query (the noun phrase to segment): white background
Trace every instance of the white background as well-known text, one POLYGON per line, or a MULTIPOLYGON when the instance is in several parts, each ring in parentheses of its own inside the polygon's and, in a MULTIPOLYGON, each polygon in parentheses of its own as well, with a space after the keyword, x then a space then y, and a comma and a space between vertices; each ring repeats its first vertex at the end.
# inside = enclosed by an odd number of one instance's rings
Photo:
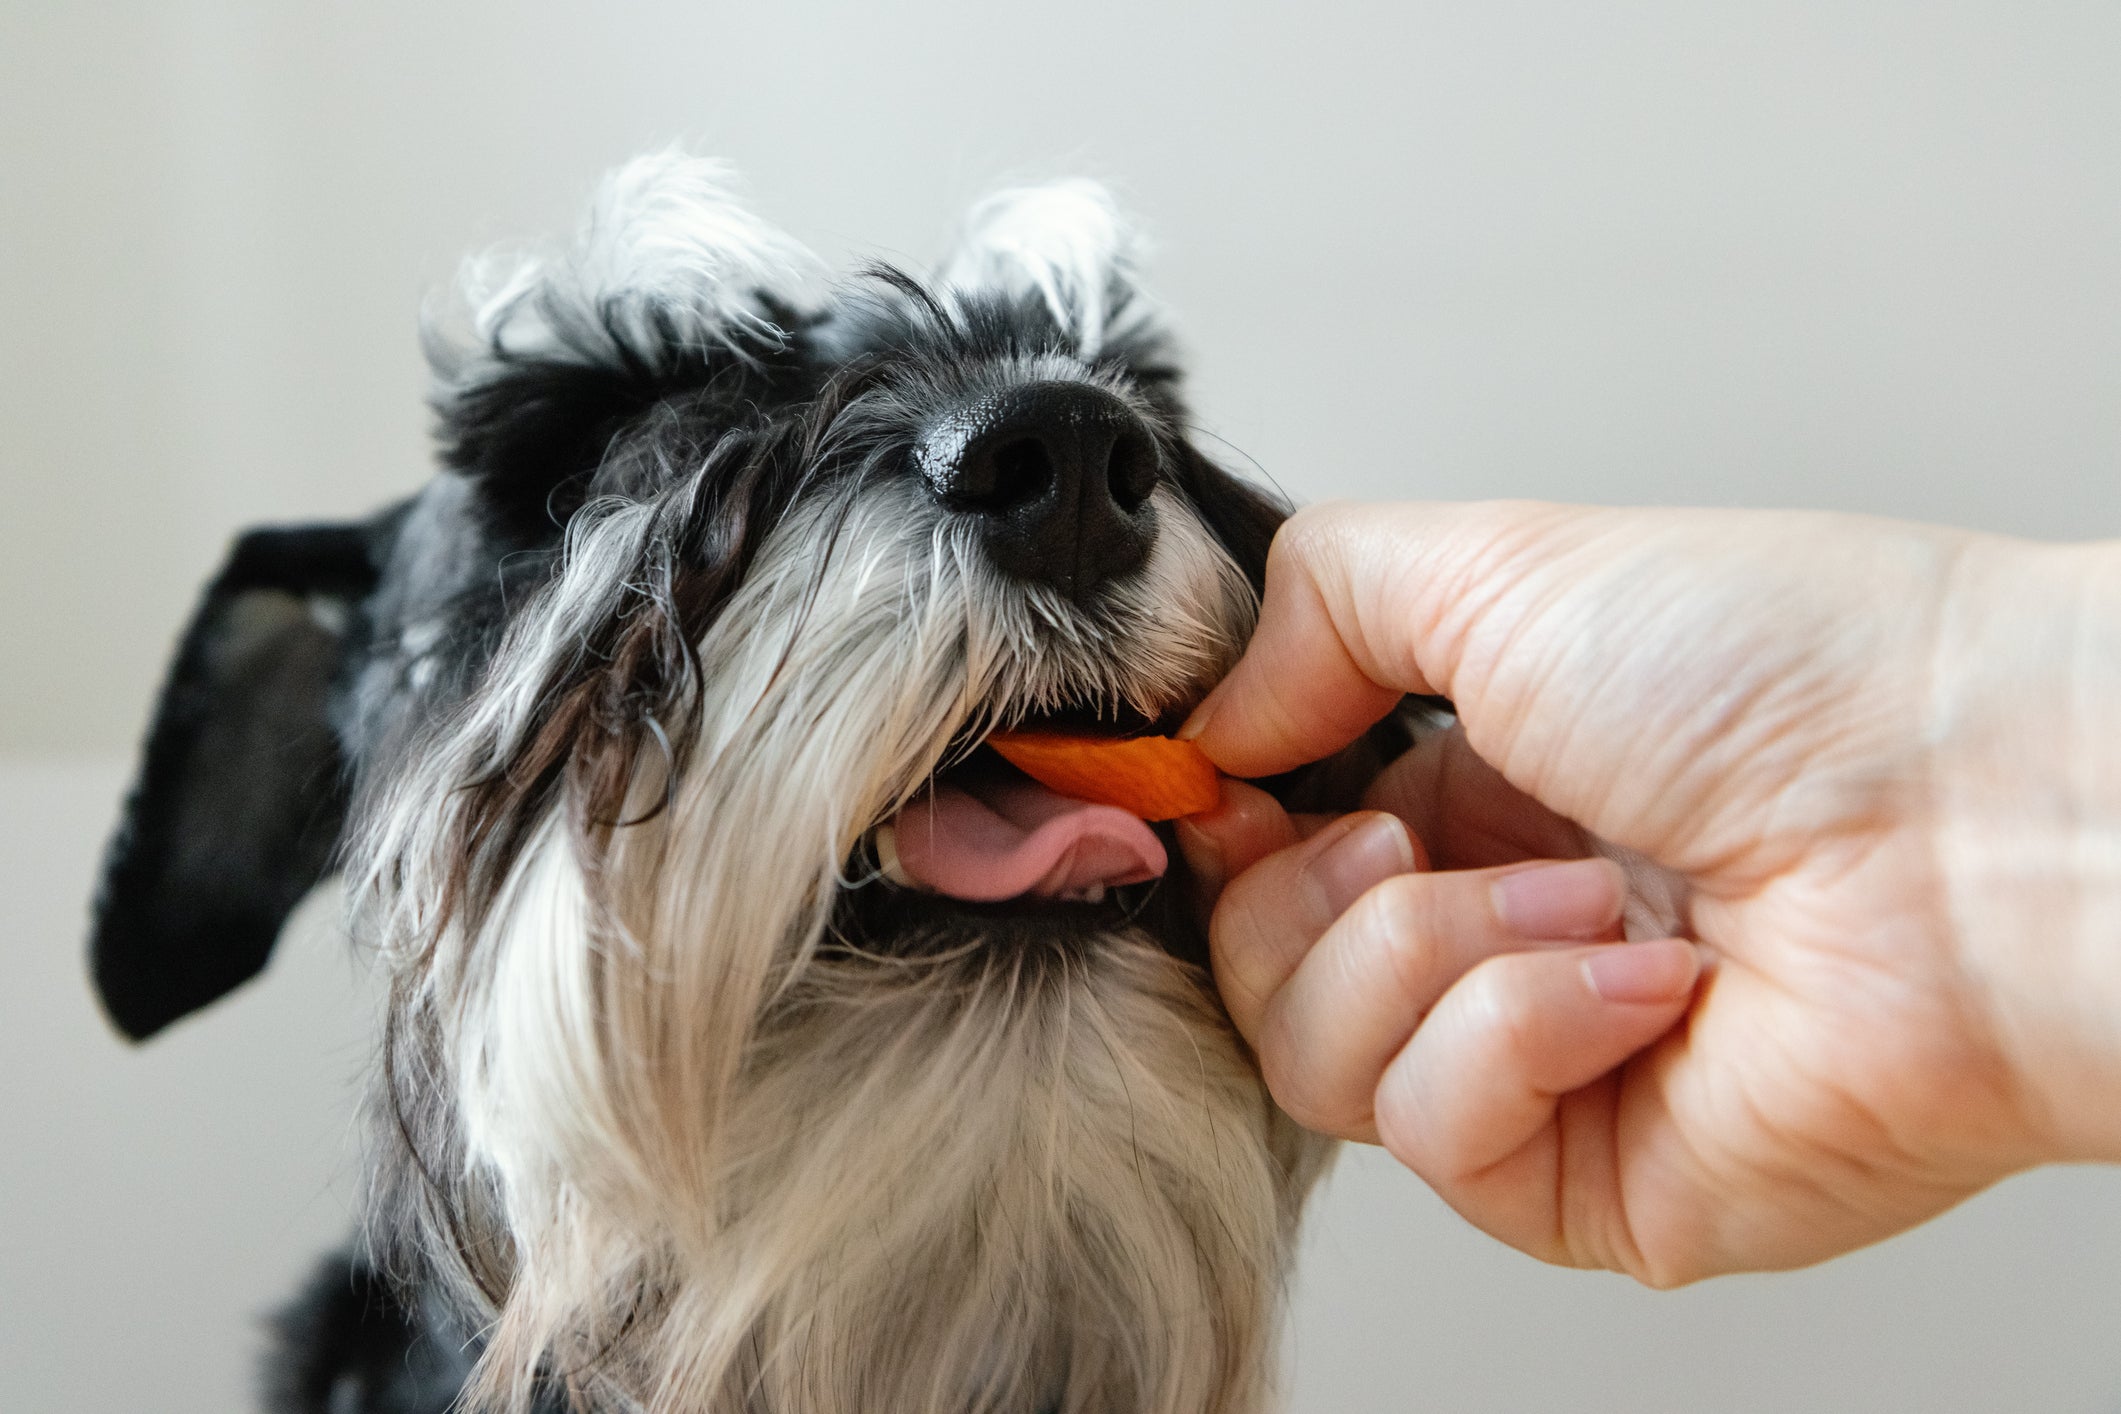
MULTIPOLYGON (((78 950, 91 866, 173 632, 232 531, 250 522, 355 514, 418 483, 427 458, 414 310, 468 248, 567 226, 598 171, 677 137, 736 160, 765 211, 836 259, 873 252, 920 264, 965 204, 999 178, 1084 171, 1113 181, 1158 239, 1151 282, 1186 332, 1203 428, 1295 494, 1834 506, 2062 538, 2121 533, 2121 7, 2099 3, 1280 5, 635 4, 72 5, 10 0, 0 14, 0 1059, 0 1403, 31 1411, 225 1411, 242 1407, 258 1315, 345 1225, 351 1080, 365 1058, 368 997, 317 899, 264 984, 135 1054, 108 1037, 84 992, 78 950)), ((1610 1277, 1548 1271, 1478 1238, 1376 1155, 1353 1155, 1324 1193, 1293 1295, 1296 1410, 2121 1410, 2121 1179, 2052 1172, 2016 1181, 1922 1232, 1817 1270, 1653 1295, 1610 1277)))

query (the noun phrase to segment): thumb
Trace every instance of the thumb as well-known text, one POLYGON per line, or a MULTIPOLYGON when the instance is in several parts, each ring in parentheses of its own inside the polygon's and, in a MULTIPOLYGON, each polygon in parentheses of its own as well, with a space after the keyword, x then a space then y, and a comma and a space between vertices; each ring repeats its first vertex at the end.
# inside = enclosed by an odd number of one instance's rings
POLYGON ((1410 692, 1458 697, 1453 687, 1475 624, 1506 591, 1513 570, 1550 532, 1582 512, 1540 503, 1331 503, 1301 510, 1282 526, 1270 550, 1260 620, 1243 657, 1182 728, 1225 773, 1246 777, 1270 775, 1324 757, 1352 742, 1410 692))

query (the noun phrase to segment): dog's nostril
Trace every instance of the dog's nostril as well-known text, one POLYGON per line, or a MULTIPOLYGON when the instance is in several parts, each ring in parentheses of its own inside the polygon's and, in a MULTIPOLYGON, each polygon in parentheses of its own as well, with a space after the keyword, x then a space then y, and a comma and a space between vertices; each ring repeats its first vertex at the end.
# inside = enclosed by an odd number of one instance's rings
POLYGON ((1051 490, 1055 476, 1051 455, 1045 445, 1036 438, 1028 437, 1003 445, 991 455, 991 488, 975 503, 982 509, 1002 511, 1036 501, 1051 490))
POLYGON ((1128 434, 1115 439, 1107 464, 1106 479, 1112 499, 1124 511, 1132 512, 1140 508, 1152 493, 1159 478, 1159 465, 1155 447, 1149 438, 1128 434))
POLYGON ((1149 501, 1161 474, 1158 451, 1150 428, 1125 401, 1088 383, 1057 380, 1019 385, 953 411, 933 424, 915 450, 914 462, 939 501, 952 510, 976 518, 989 562, 1011 577, 1047 585, 1079 601, 1144 563, 1156 525, 1149 501))

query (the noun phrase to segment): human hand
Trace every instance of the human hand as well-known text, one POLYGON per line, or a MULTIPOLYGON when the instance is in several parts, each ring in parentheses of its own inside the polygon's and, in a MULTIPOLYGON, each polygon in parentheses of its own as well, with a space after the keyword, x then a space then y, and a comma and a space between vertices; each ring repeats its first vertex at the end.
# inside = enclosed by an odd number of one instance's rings
POLYGON ((1232 775, 1265 775, 1339 750, 1411 690, 1451 697, 1462 724, 1420 745, 1372 786, 1370 807, 1305 839, 1266 794, 1231 783, 1222 809, 1181 828, 1196 875, 1224 887, 1210 926, 1216 981, 1278 1100, 1302 1123, 1350 1138, 1379 1140, 1476 1225, 1538 1257, 1670 1285, 1722 1271, 1806 1264, 1912 1226, 2013 1170, 2050 1159, 2121 1157, 2121 581, 2112 547, 2056 548, 1850 517, 1752 512, 1601 511, 1530 505, 1324 507, 1297 515, 1276 540, 1258 634, 1191 723, 1202 749, 1232 775), (1615 846, 1633 875, 1592 857, 1615 846))

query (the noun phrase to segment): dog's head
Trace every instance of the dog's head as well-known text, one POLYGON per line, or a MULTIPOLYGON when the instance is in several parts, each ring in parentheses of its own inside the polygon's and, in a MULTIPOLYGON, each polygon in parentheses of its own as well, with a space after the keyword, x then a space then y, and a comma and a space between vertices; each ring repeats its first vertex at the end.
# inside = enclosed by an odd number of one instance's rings
POLYGON ((293 903, 339 860, 393 982, 380 1085, 376 1226, 485 1333, 478 1396, 509 1406, 553 1380, 594 1409, 1250 1409, 1265 1386, 1272 1303, 1296 1208, 1323 1154, 1275 1109, 1215 1002, 1167 836, 1113 810, 1066 800, 1014 774, 980 744, 996 728, 1049 722, 1122 735, 1174 724, 1233 660, 1248 632, 1278 504, 1214 466, 1189 442, 1166 339, 1135 286, 1129 234, 1101 190, 1077 182, 1004 193, 975 209, 956 253, 926 280, 878 269, 828 288, 803 250, 734 204, 713 164, 665 156, 617 172, 571 249, 472 269, 463 306, 431 330, 445 470, 416 497, 361 526, 257 532, 241 541, 182 645, 107 874, 94 947, 98 982, 119 1026, 143 1036, 252 976, 293 903))

